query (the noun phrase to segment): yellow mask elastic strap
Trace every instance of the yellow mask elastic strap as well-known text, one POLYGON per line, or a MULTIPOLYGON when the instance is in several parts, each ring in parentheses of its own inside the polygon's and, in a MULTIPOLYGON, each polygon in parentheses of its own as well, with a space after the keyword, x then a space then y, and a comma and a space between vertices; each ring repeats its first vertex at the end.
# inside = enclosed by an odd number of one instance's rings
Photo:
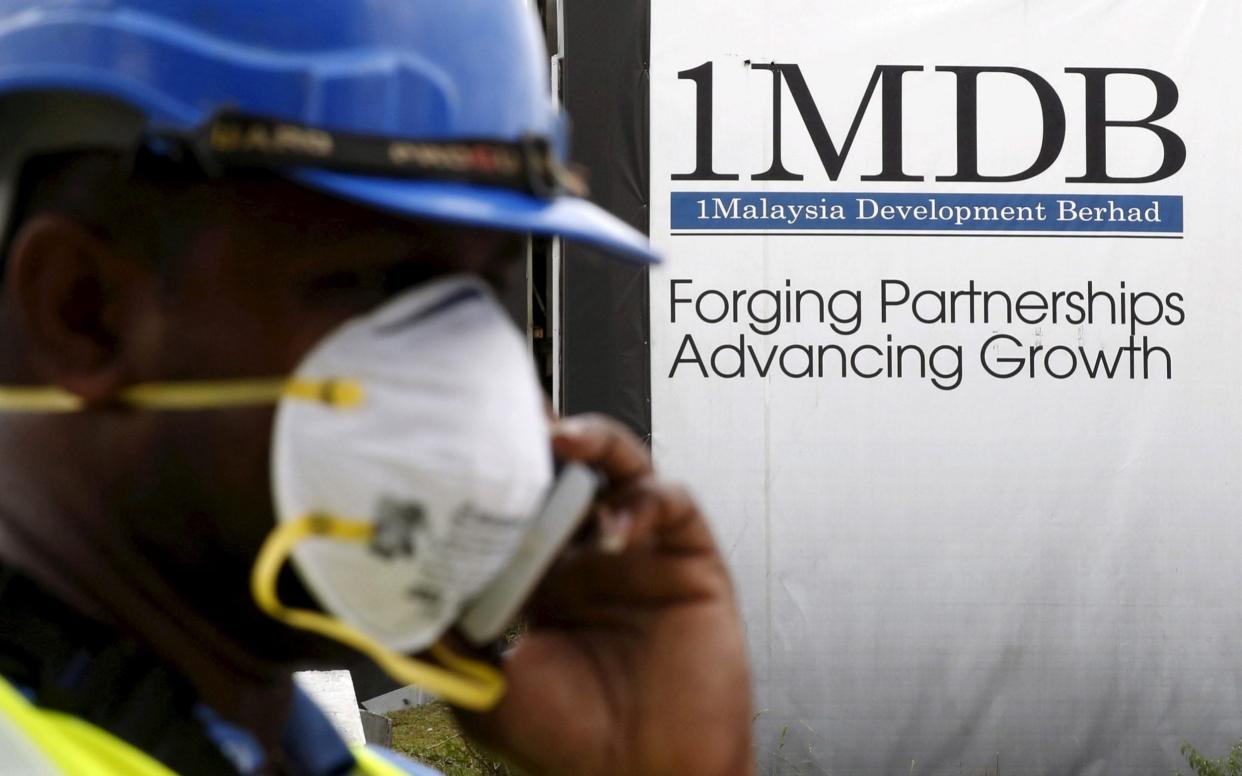
POLYGON ((372 540, 374 528, 372 523, 317 515, 312 515, 281 524, 269 536, 261 549, 252 572, 251 585, 252 596, 266 614, 290 626, 318 634, 344 644, 371 658, 378 666, 398 682, 417 685, 460 707, 475 711, 486 711, 494 707, 505 691, 505 682, 501 673, 492 665, 458 656, 439 643, 431 647, 431 655, 445 667, 440 667, 399 654, 341 621, 316 611, 285 607, 276 595, 277 576, 297 544, 314 537, 361 543, 372 540))
MULTIPOLYGON (((127 388, 117 397, 117 403, 131 408, 155 410, 196 410, 273 404, 286 397, 319 402, 340 408, 354 407, 362 403, 364 395, 362 387, 353 380, 312 380, 296 378, 291 380, 277 379, 206 381, 196 382, 141 383, 127 388)), ((0 412, 71 413, 83 410, 87 406, 79 396, 57 387, 22 387, 0 386, 0 412)))

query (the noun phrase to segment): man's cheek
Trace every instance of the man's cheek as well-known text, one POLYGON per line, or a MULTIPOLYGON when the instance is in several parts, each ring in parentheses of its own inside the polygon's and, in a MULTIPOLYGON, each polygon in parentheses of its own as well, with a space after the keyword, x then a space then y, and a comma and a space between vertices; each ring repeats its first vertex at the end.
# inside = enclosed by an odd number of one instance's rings
MULTIPOLYGON (((170 515, 170 523, 182 522, 186 531, 204 542, 203 552, 249 564, 273 523, 270 481, 270 453, 273 410, 269 407, 211 410, 189 413, 166 413, 161 419, 165 430, 157 449, 156 471, 159 503, 171 504, 185 512, 184 516, 170 515)), ((168 537, 177 547, 177 537, 168 537)))

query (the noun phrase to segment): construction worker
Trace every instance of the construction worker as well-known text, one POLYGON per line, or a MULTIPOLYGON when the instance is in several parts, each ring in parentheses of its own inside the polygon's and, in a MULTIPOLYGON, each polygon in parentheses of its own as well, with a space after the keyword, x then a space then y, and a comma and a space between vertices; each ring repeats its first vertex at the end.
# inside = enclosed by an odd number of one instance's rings
POLYGON ((639 263, 655 259, 641 236, 581 198, 582 184, 564 167, 565 127, 546 91, 541 35, 522 0, 0 0, 0 774, 378 774, 427 772, 385 751, 348 749, 289 677, 295 668, 350 666, 364 654, 403 681, 418 681, 456 705, 472 735, 529 772, 555 774, 726 774, 752 772, 748 670, 731 585, 705 522, 687 492, 656 477, 644 448, 615 422, 592 416, 549 424, 530 358, 492 293, 528 234, 560 234, 639 263), (498 586, 530 541, 532 520, 553 502, 554 462, 604 478, 590 521, 528 602, 526 636, 499 662, 462 635, 462 614, 484 597, 517 594, 498 586))

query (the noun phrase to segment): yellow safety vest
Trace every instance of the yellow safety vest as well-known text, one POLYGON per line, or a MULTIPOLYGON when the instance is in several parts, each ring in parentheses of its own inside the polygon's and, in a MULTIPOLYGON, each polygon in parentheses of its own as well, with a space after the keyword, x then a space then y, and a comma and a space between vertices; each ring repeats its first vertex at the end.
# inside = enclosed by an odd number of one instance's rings
MULTIPOLYGON (((71 715, 41 708, 33 704, 0 676, 0 776, 177 776, 174 772, 145 753, 105 731, 71 715)), ((354 750, 357 776, 407 776, 407 772, 365 748, 354 750)))

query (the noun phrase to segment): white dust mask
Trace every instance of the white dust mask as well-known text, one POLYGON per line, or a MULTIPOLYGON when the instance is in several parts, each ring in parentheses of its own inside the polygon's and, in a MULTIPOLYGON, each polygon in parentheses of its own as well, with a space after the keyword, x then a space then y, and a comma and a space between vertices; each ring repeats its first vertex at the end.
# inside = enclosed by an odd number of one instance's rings
POLYGON ((375 535, 366 545, 323 541, 302 543, 292 555, 301 577, 327 610, 395 650, 412 651, 431 645, 456 617, 461 607, 498 572, 517 547, 552 478, 548 425, 541 391, 526 345, 485 283, 461 275, 413 288, 367 316, 347 322, 311 351, 293 375, 295 381, 318 384, 343 378, 357 383, 363 393, 356 407, 283 398, 277 408, 273 437, 272 472, 277 519, 284 524, 312 515, 371 522, 375 535))
MULTIPOLYGON (((476 278, 458 275, 413 288, 368 315, 346 322, 311 351, 293 375, 292 384, 321 386, 337 400, 311 401, 287 394, 278 405, 273 433, 272 476, 278 526, 256 565, 255 592, 260 605, 280 619, 360 647, 392 672, 427 686, 430 682, 393 668, 408 659, 374 654, 374 644, 360 644, 357 635, 395 651, 412 652, 431 646, 459 615, 464 605, 498 574, 516 551, 549 486, 553 469, 542 393, 526 345, 487 286, 476 278), (348 634, 319 614, 287 610, 274 599, 275 574, 290 548, 298 573, 326 611, 360 634, 348 634)), ((482 706, 451 687, 430 688, 464 705, 482 706)))

